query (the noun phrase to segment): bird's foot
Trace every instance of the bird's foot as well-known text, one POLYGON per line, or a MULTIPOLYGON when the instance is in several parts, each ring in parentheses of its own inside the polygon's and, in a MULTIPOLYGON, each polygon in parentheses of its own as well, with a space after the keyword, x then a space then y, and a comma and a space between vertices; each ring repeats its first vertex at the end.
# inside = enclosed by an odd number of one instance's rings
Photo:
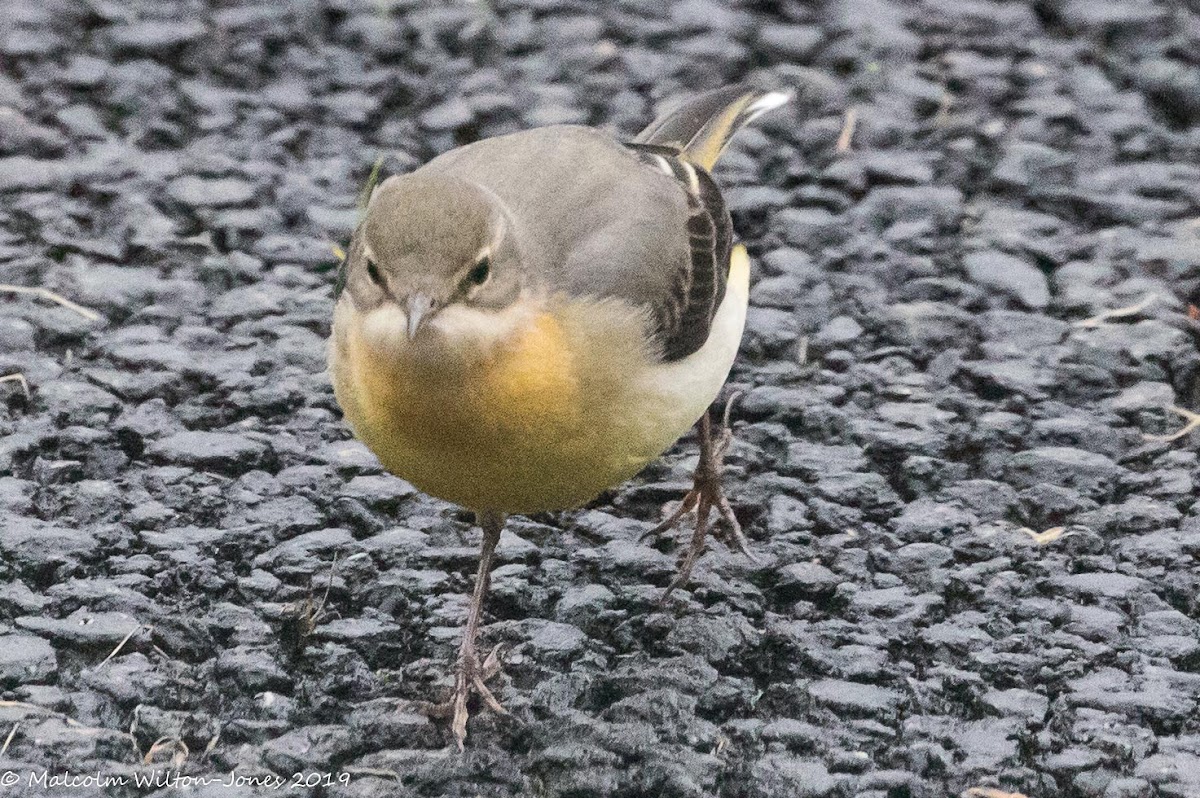
POLYGON ((502 646, 498 645, 481 661, 473 642, 462 647, 455 668, 455 685, 448 700, 439 704, 427 703, 422 707, 429 716, 437 718, 449 718, 452 733, 459 751, 463 751, 469 715, 468 701, 472 692, 476 693, 487 707, 498 714, 507 715, 507 711, 498 701, 486 683, 501 671, 500 654, 502 646))
POLYGON ((678 525, 689 512, 696 510, 696 523, 690 543, 677 574, 665 591, 659 603, 665 602, 672 592, 687 583, 696 562, 704 549, 709 529, 709 516, 714 507, 724 524, 713 525, 713 534, 731 548, 753 560, 746 537, 726 496, 721 482, 724 466, 724 458, 733 439, 728 417, 734 398, 727 403, 720 428, 714 433, 707 412, 699 422, 700 448, 699 461, 693 476, 693 487, 684 497, 678 508, 665 520, 648 532, 643 538, 655 537, 678 525))

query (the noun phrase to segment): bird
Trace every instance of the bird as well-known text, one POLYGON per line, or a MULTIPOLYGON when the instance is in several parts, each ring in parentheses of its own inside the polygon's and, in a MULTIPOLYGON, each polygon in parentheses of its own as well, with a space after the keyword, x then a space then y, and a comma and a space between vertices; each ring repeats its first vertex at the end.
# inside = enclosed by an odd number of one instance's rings
POLYGON ((712 509, 726 521, 725 540, 747 554, 746 539, 720 484, 721 464, 731 438, 727 411, 718 432, 709 415, 734 363, 747 314, 750 264, 744 245, 734 244, 731 217, 711 172, 733 134, 762 114, 786 104, 794 94, 740 84, 699 93, 660 116, 631 141, 582 125, 550 125, 484 139, 447 151, 407 174, 389 176, 374 188, 339 268, 327 358, 334 394, 353 433, 377 456, 383 467, 428 494, 473 511, 483 534, 474 588, 454 669, 454 688, 443 708, 459 750, 463 750, 472 693, 497 714, 506 712, 486 683, 499 669, 497 648, 481 659, 476 645, 495 551, 507 516, 577 508, 634 476, 697 425, 701 451, 692 486, 675 513, 652 531, 665 532, 695 508, 698 517, 690 546, 667 593, 685 583, 705 543, 712 509))

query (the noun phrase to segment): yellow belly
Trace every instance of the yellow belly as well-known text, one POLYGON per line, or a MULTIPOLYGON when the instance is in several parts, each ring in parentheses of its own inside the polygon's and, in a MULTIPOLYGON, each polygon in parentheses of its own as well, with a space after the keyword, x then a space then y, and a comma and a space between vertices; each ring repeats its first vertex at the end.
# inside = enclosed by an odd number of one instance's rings
POLYGON ((614 482, 634 474, 641 463, 613 463, 613 440, 604 447, 607 408, 598 407, 584 395, 576 362, 566 347, 560 324, 550 314, 542 314, 504 349, 465 370, 444 370, 433 364, 387 362, 374 352, 362 335, 353 330, 347 338, 353 401, 341 401, 354 430, 388 469, 428 493, 466 507, 512 513, 561 508, 586 502, 614 482))
POLYGON ((714 399, 732 363, 744 320, 748 267, 743 257, 740 281, 732 273, 726 299, 713 330, 720 336, 688 359, 659 365, 646 353, 637 321, 606 306, 547 309, 531 317, 503 342, 456 363, 407 357, 370 340, 357 313, 339 306, 329 353, 336 396, 357 436, 377 455, 385 468, 430 494, 474 510, 521 513, 577 507, 635 474, 683 435, 714 399))

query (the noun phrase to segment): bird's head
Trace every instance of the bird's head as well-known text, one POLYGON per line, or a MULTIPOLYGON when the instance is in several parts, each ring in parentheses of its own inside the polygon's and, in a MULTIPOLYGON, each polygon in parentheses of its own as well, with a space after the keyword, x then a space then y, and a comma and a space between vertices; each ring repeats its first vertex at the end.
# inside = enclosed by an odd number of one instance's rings
POLYGON ((522 291, 523 273, 509 217, 499 197, 479 185, 447 175, 413 175, 390 177, 373 192, 364 219, 353 236, 347 256, 345 289, 356 311, 361 314, 370 337, 390 345, 415 347, 504 325, 522 291))

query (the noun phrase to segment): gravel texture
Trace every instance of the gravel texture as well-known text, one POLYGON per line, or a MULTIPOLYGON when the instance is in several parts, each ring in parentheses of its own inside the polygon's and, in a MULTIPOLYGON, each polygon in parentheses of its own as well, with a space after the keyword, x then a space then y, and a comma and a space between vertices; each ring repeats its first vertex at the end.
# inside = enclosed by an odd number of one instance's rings
MULTIPOLYGON (((1192 0, 649 2, 302 0, 196 2, 0 0, 0 282, 48 288, 100 313, 98 321, 33 295, 0 295, 0 375, 22 373, 0 390, 0 772, 222 777, 237 768, 241 786, 64 786, 60 795, 274 796, 266 776, 328 772, 331 782, 290 791, 321 796, 662 796, 903 798, 1020 793, 1036 798, 1189 798, 1200 794, 1200 475, 1195 440, 1148 441, 1185 423, 1168 406, 1197 409, 1200 355, 1184 301, 1200 280, 1200 7, 1192 0), (505 671, 495 689, 513 716, 476 715, 464 755, 412 702, 444 693, 480 539, 466 515, 385 474, 342 423, 323 369, 333 284, 331 244, 347 240, 359 191, 378 158, 385 173, 401 172, 456 144, 533 125, 579 121, 633 134, 663 100, 754 74, 769 84, 807 86, 802 101, 737 138, 718 174, 755 263, 752 309, 732 386, 742 391, 727 487, 760 561, 754 564, 714 544, 672 607, 655 607, 680 551, 676 541, 638 542, 687 484, 696 444, 687 440, 636 479, 577 513, 513 520, 501 543, 483 641, 504 646, 505 671), (1104 310, 1142 306, 1096 326, 1079 324, 1104 310)), ((52 793, 24 780, 3 795, 52 793)))

